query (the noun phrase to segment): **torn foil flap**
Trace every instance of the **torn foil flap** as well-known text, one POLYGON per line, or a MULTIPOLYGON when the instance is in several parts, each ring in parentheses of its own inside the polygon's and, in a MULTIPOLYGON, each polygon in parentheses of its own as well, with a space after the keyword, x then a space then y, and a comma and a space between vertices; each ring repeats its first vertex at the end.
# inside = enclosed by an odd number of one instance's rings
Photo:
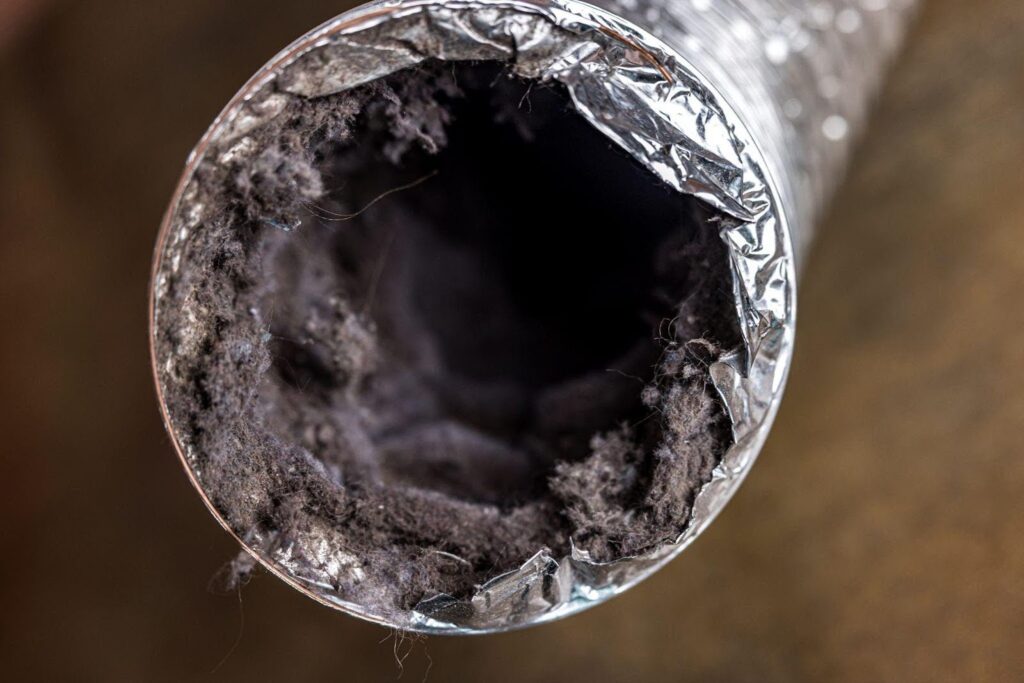
MULTIPOLYGON (((174 245, 202 220, 202 205, 189 205, 189 183, 199 161, 206 156, 244 153, 248 133, 280 114, 289 95, 320 96, 344 91, 428 60, 501 60, 520 76, 562 83, 581 116, 675 190, 692 195, 726 216, 721 234, 730 252, 736 313, 745 343, 711 367, 711 377, 729 412, 735 441, 696 498, 687 528, 676 540, 645 556, 598 564, 577 548, 567 557, 553 557, 543 548, 516 570, 488 581, 467 601, 441 594, 423 601, 403 617, 375 614, 339 598, 332 588, 339 573, 359 572, 359 564, 312 529, 293 538, 268 538, 255 531, 239 541, 272 572, 316 600, 370 620, 405 629, 439 633, 474 633, 504 630, 552 620, 583 610, 636 584, 685 548, 714 519, 746 475, 763 443, 779 405, 793 347, 798 260, 808 245, 814 220, 841 175, 853 133, 858 130, 885 65, 896 48, 913 4, 912 0, 614 0, 592 5, 572 1, 417 1, 372 3, 340 16, 298 40, 263 68, 222 112, 193 153, 163 227, 161 245, 174 245)), ((155 271, 153 296, 157 305, 165 286, 164 264, 155 271)), ((182 458, 202 493, 194 461, 186 451, 182 458)))

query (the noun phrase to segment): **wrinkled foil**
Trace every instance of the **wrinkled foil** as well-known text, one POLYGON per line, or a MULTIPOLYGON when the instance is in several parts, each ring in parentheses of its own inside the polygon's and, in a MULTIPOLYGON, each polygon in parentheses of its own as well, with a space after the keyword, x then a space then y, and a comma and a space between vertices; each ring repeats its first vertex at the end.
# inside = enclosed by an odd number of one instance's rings
MULTIPOLYGON (((490 580, 466 601, 439 594, 402 616, 375 614, 367 607, 342 600, 331 588, 340 573, 360 573, 358 558, 346 556, 315 532, 292 538, 261 538, 253 532, 238 540, 269 570, 314 599, 366 619, 404 629, 438 633, 475 633, 505 630, 557 619, 594 605, 633 586, 680 552, 708 526, 738 487, 760 451, 779 405, 793 350, 797 273, 819 212, 841 176, 852 139, 913 9, 914 0, 604 0, 601 8, 572 0, 458 1, 375 2, 337 17, 294 43, 263 68, 221 113, 190 157, 162 229, 154 272, 152 325, 174 265, 162 260, 202 221, 204 206, 191 202, 190 182, 198 162, 209 154, 229 156, 245 149, 248 134, 281 112, 289 96, 322 96, 353 88, 428 59, 505 61, 520 76, 563 83, 579 114, 670 186, 705 202, 721 214, 721 234, 730 251, 736 312, 745 343, 711 366, 711 377, 731 416, 734 443, 696 497, 688 525, 676 540, 644 556, 598 564, 576 548, 565 558, 541 550, 517 570, 490 580)), ((182 461, 210 509, 227 528, 204 494, 194 458, 182 451, 182 461)))

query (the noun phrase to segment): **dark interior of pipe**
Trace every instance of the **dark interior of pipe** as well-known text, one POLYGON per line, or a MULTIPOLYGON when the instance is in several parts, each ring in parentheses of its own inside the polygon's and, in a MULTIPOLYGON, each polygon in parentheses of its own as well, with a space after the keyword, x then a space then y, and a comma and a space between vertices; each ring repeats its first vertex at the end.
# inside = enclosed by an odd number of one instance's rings
POLYGON ((715 233, 716 216, 663 184, 577 114, 560 88, 511 77, 501 64, 436 64, 395 75, 353 93, 307 102, 279 127, 265 130, 259 144, 278 150, 273 164, 245 168, 205 191, 231 194, 221 234, 205 241, 209 250, 233 238, 240 247, 221 258, 194 244, 189 265, 222 312, 209 331, 209 351, 173 390, 169 406, 189 425, 214 502, 242 536, 255 527, 282 537, 315 527, 360 565, 361 578, 341 572, 335 589, 349 599, 374 600, 376 610, 407 609, 439 592, 465 597, 479 584, 545 548, 557 556, 574 544, 602 561, 646 552, 681 532, 695 495, 730 442, 728 421, 706 373, 720 351, 737 345, 726 249, 715 233), (294 183, 300 160, 315 172, 318 189, 311 197, 282 200, 276 173, 294 183), (260 371, 248 375, 221 362, 241 340, 267 353, 260 371), (337 131, 324 123, 327 108, 351 112, 337 131))

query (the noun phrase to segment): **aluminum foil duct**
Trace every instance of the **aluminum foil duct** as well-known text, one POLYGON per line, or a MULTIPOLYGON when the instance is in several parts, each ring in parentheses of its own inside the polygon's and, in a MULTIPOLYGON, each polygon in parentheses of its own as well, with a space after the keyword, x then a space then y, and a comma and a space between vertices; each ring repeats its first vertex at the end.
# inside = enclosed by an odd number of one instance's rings
MULTIPOLYGON (((731 218, 721 235, 730 250, 736 310, 745 344, 711 367, 711 376, 730 414, 735 441, 696 500, 689 524, 678 539, 645 556, 599 564, 577 549, 565 558, 539 552, 516 571, 491 580, 466 601, 439 596, 398 617, 343 600, 331 589, 333 573, 346 570, 321 539, 306 536, 269 542, 251 534, 238 540, 269 570, 313 599, 358 616, 404 629, 442 633, 473 633, 504 630, 557 619, 594 605, 636 584, 685 548, 711 522, 740 484, 761 448, 779 405, 793 349, 798 265, 812 236, 814 221, 842 173, 852 138, 864 122, 866 109, 909 18, 915 0, 602 0, 599 7, 574 1, 416 0, 372 3, 337 17, 294 43, 258 72, 218 117, 191 156, 163 224, 156 255, 152 294, 152 326, 158 326, 162 299, 177 270, 174 251, 203 220, 203 205, 190 201, 193 175, 201 159, 244 148, 248 133, 280 113, 282 95, 321 96, 346 90, 431 58, 450 60, 502 60, 523 77, 560 82, 583 117, 677 191, 695 196, 731 218)), ((200 472, 166 410, 164 417, 190 477, 213 513, 200 472)), ((159 358, 154 347, 154 370, 159 390, 170 359, 159 358)))

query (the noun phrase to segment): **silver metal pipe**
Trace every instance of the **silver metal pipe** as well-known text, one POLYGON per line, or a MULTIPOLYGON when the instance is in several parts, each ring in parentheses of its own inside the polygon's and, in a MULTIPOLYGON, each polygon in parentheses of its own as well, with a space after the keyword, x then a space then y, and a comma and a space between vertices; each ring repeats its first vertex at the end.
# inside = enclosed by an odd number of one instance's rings
POLYGON ((853 138, 863 125, 870 102, 913 9, 914 0, 601 0, 597 7, 572 0, 414 0, 410 2, 375 2, 344 14, 299 39, 255 75, 215 121, 190 158, 162 227, 154 268, 151 330, 160 330, 161 315, 178 280, 181 255, 193 231, 203 229, 206 207, 196 200, 196 170, 209 160, 247 154, 248 134, 278 114, 287 96, 315 97, 345 91, 432 58, 447 60, 501 60, 520 76, 563 84, 579 114, 671 187, 700 199, 722 216, 721 235, 730 250, 737 320, 745 343, 711 367, 711 378, 728 410, 735 441, 695 500, 691 517, 682 536, 646 555, 599 564, 578 549, 561 558, 541 549, 518 570, 492 579, 464 601, 440 596, 406 611, 384 612, 334 590, 340 573, 360 571, 356 560, 334 556, 328 531, 282 539, 232 527, 211 502, 200 466, 166 404, 166 384, 187 344, 173 354, 153 344, 154 370, 168 427, 190 476, 213 513, 267 569, 316 600, 373 621, 425 632, 472 633, 503 630, 553 620, 592 606, 638 582, 680 552, 713 520, 748 472, 767 435, 781 399, 793 349, 798 268, 811 238, 816 218, 841 177, 853 138))

